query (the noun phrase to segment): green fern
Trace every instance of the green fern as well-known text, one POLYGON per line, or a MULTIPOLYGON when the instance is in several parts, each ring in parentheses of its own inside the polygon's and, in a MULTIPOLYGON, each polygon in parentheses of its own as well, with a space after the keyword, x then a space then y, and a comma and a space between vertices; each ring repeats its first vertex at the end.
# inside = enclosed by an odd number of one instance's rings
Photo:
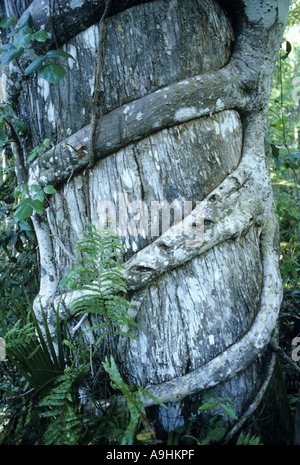
POLYGON ((78 388, 87 374, 89 369, 89 364, 83 364, 79 366, 67 369, 63 375, 56 379, 55 383, 55 387, 51 389, 50 393, 40 402, 39 407, 43 409, 41 416, 50 420, 49 424, 43 436, 43 443, 46 445, 75 445, 80 443, 80 439, 83 433, 83 419, 80 413, 80 404, 78 396, 78 388))
MULTIPOLYGON (((62 324, 60 320, 59 309, 57 309, 55 334, 52 335, 42 308, 43 325, 41 328, 31 307, 28 314, 5 333, 6 350, 7 355, 27 381, 38 392, 41 399, 38 408, 38 414, 43 423, 43 445, 73 445, 93 442, 88 431, 93 429, 100 442, 106 439, 121 440, 121 444, 131 444, 134 440, 134 434, 140 419, 140 412, 144 412, 141 394, 152 396, 140 386, 135 394, 123 381, 114 362, 103 364, 110 376, 113 386, 125 395, 129 409, 124 409, 111 419, 110 414, 113 409, 96 418, 88 418, 81 413, 81 405, 79 400, 78 389, 89 372, 93 354, 76 339, 71 338, 66 321, 62 324), (116 429, 116 434, 107 426, 111 424, 116 429)), ((95 315, 102 320, 88 330, 98 330, 100 334, 96 344, 111 332, 132 337, 126 330, 130 327, 138 327, 129 315, 130 305, 123 296, 126 292, 126 286, 123 277, 123 266, 119 263, 121 246, 119 238, 105 228, 100 235, 93 226, 89 224, 90 230, 84 231, 76 246, 76 250, 82 257, 74 262, 80 265, 69 273, 68 279, 72 289, 81 292, 81 296, 72 302, 74 315, 87 314, 95 315)), ((21 444, 23 440, 23 427, 31 421, 31 409, 27 415, 21 414, 17 422, 15 442, 21 444)))
POLYGON ((26 430, 32 419, 32 412, 33 404, 34 403, 30 402, 26 409, 24 408, 22 409, 20 417, 18 419, 15 431, 14 432, 14 444, 17 445, 21 445, 23 441, 24 430, 26 433, 26 430))
MULTIPOLYGON (((81 291, 81 296, 74 299, 72 303, 72 308, 75 315, 88 313, 97 315, 101 317, 101 321, 90 328, 88 331, 100 330, 100 335, 96 342, 96 346, 106 336, 112 332, 114 328, 127 328, 131 326, 138 327, 136 323, 133 321, 128 312, 131 308, 130 304, 122 295, 127 292, 123 274, 124 267, 118 261, 120 258, 120 252, 122 248, 119 237, 110 230, 105 228, 99 234, 93 225, 89 224, 90 229, 82 232, 82 238, 78 240, 75 251, 82 254, 82 258, 75 260, 74 263, 79 263, 78 267, 70 271, 68 277, 70 287, 77 291, 81 291)), ((124 335, 131 337, 130 333, 120 330, 114 330, 114 334, 124 335)))
POLYGON ((256 435, 250 436, 250 434, 248 433, 246 434, 242 431, 239 436, 238 441, 237 439, 236 445, 263 445, 263 443, 261 443, 261 440, 259 436, 254 436, 256 435))

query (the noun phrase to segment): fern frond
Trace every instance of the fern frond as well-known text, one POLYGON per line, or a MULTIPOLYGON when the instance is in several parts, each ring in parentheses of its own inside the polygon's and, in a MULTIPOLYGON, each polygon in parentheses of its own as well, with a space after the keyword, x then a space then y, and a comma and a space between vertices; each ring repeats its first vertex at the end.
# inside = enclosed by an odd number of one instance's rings
POLYGON ((78 388, 87 374, 90 366, 89 363, 85 363, 67 370, 66 369, 64 374, 57 378, 55 382, 55 386, 46 397, 43 398, 39 405, 42 410, 41 416, 50 420, 50 422, 43 436, 43 441, 45 445, 75 445, 79 443, 83 428, 82 416, 79 411, 80 405, 78 398, 78 388))
MULTIPOLYGON (((70 276, 72 284, 72 288, 82 292, 81 296, 74 299, 72 303, 73 314, 77 315, 87 313, 100 316, 102 320, 97 324, 92 326, 88 331, 102 330, 119 326, 137 326, 128 313, 127 309, 131 309, 130 303, 119 294, 126 294, 127 290, 123 275, 124 267, 119 261, 122 248, 120 238, 116 235, 111 235, 111 231, 104 229, 99 234, 93 225, 89 224, 90 229, 82 232, 81 237, 77 242, 75 250, 83 257, 75 260, 73 264, 78 266, 70 271, 70 276)), ((109 333, 109 329, 97 339, 97 344, 109 333)), ((125 334, 122 330, 119 334, 125 334)))

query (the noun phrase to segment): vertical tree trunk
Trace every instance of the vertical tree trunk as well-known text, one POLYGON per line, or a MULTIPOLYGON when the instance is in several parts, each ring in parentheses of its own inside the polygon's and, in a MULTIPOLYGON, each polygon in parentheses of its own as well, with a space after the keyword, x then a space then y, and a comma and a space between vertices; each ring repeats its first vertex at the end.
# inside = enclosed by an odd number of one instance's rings
MULTIPOLYGON (((33 25, 38 29, 42 23, 51 33, 50 48, 58 45, 73 55, 75 61, 68 59, 68 75, 55 88, 35 75, 24 81, 17 66, 13 62, 6 67, 6 95, 29 125, 30 135, 23 150, 27 152, 48 137, 54 146, 28 166, 28 183, 55 184, 58 193, 51 197, 45 215, 33 217, 39 244, 41 267, 41 287, 37 302, 41 301, 50 318, 59 292, 58 284, 71 267, 76 240, 87 222, 100 225, 103 206, 114 205, 117 216, 127 219, 129 227, 122 235, 125 273, 135 320, 138 324, 137 340, 119 338, 116 358, 127 381, 145 386, 169 406, 168 410, 152 407, 157 430, 168 432, 195 416, 204 391, 212 387, 214 393, 230 400, 240 420, 233 431, 238 431, 252 415, 274 383, 282 390, 275 357, 267 346, 275 331, 282 293, 278 263, 278 234, 268 167, 264 149, 268 104, 274 68, 289 5, 289 1, 263 2, 244 0, 232 2, 209 0, 169 0, 113 2, 108 17, 103 20, 105 33, 102 38, 99 24, 106 2, 59 2, 42 5, 34 0, 24 12, 22 1, 16 2, 16 13, 31 13, 33 25), (163 233, 154 227, 159 216, 159 202, 167 219, 170 205, 174 207, 173 221, 163 233), (100 88, 95 88, 98 54, 101 58, 100 88), (93 105, 95 94, 99 94, 100 104, 93 105), (91 142, 95 158, 90 166, 91 142)), ((286 413, 278 432, 274 424, 274 442, 287 441, 290 425, 284 405, 277 403, 273 394, 272 409, 286 413)), ((151 406, 153 402, 145 398, 145 404, 151 406)))

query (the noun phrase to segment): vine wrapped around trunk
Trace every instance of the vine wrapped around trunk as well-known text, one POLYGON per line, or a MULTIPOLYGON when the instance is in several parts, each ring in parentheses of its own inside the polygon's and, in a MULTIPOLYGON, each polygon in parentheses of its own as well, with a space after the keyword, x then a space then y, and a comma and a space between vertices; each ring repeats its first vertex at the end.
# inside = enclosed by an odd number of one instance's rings
MULTIPOLYGON (((272 2, 197 0, 112 1, 109 12, 104 1, 69 2, 62 0, 53 9, 34 0, 24 12, 21 1, 16 2, 19 16, 31 13, 33 25, 39 28, 43 23, 51 35, 45 46, 47 50, 55 44, 74 56, 65 79, 54 88, 32 74, 26 82, 13 62, 6 66, 6 95, 18 107, 31 132, 25 144, 26 152, 46 137, 51 139, 52 147, 27 166, 27 184, 54 185, 57 191, 51 198, 43 216, 35 214, 33 220, 39 244, 42 284, 34 306, 37 314, 41 303, 51 321, 57 302, 61 300, 59 282, 68 273, 75 255, 75 244, 86 223, 99 227, 103 212, 125 222, 122 235, 124 275, 137 328, 132 329, 136 339, 116 336, 114 356, 126 381, 140 385, 169 406, 168 411, 160 407, 152 411, 159 428, 170 431, 195 415, 195 407, 205 389, 212 388, 224 397, 230 397, 238 416, 253 414, 266 390, 278 376, 275 360, 269 349, 269 343, 274 336, 282 295, 278 259, 278 235, 269 170, 264 148, 269 101, 275 64, 289 7, 289 0, 272 2), (169 226, 158 234, 153 226, 164 206, 168 209, 169 226), (176 205, 186 206, 185 214, 179 217, 176 205)), ((71 314, 72 294, 66 293, 61 302, 62 315, 71 314)), ((154 401, 144 397, 145 406, 153 406, 154 401)), ((32 53, 23 57, 24 63, 33 58, 32 53)))

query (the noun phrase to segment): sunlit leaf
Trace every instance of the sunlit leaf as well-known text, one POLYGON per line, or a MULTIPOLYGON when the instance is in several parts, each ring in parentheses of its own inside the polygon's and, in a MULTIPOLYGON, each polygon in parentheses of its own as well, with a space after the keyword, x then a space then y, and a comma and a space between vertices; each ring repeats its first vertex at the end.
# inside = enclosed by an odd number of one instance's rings
POLYGON ((49 140, 51 139, 45 138, 43 142, 43 145, 48 148, 50 144, 51 141, 49 140))

